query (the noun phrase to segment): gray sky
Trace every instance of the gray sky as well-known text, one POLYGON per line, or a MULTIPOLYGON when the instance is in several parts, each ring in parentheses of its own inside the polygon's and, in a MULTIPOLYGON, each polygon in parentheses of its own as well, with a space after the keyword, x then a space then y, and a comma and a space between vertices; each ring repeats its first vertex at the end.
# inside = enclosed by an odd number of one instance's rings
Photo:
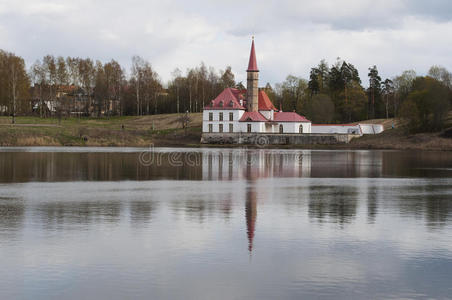
POLYGON ((87 57, 105 62, 113 58, 117 60, 129 71, 132 55, 139 55, 149 61, 165 82, 171 78, 171 72, 178 66, 183 72, 188 67, 197 66, 202 61, 220 70, 231 64, 237 80, 244 80, 250 48, 251 36, 255 35, 258 66, 261 71, 261 84, 280 82, 289 74, 308 78, 310 69, 324 58, 331 64, 339 57, 353 63, 359 70, 363 83, 367 85, 367 68, 375 64, 383 77, 392 77, 407 69, 414 69, 419 74, 426 73, 430 65, 437 64, 452 70, 452 0, 376 0, 256 1, 173 1, 59 0, 44 1, 38 0, 0 0, 0 48, 24 57, 28 66, 46 54, 87 57))

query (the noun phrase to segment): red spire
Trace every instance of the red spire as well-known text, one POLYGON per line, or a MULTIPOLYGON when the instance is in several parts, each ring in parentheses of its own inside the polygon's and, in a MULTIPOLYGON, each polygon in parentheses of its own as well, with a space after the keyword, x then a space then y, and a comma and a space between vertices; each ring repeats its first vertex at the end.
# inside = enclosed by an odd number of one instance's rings
POLYGON ((249 63, 247 71, 259 71, 257 67, 256 57, 255 50, 254 42, 254 38, 253 36, 251 49, 249 63))

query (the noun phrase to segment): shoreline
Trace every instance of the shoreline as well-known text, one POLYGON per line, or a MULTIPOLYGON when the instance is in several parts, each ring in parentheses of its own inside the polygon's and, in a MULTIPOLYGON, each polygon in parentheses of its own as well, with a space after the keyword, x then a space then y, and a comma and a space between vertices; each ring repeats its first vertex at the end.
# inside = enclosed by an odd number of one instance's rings
POLYGON ((337 150, 414 150, 437 151, 452 151, 452 138, 441 136, 441 133, 421 133, 407 135, 401 128, 389 129, 377 135, 368 135, 355 138, 346 144, 289 145, 264 145, 266 146, 235 144, 201 144, 201 130, 202 118, 201 114, 193 114, 191 126, 185 130, 176 122, 178 114, 169 114, 139 117, 114 117, 106 119, 63 119, 59 121, 55 119, 41 119, 37 117, 18 117, 18 124, 8 124, 9 119, 0 116, 0 147, 66 146, 87 147, 148 147, 152 145, 156 147, 195 148, 236 148, 245 147, 249 148, 288 149, 337 150))

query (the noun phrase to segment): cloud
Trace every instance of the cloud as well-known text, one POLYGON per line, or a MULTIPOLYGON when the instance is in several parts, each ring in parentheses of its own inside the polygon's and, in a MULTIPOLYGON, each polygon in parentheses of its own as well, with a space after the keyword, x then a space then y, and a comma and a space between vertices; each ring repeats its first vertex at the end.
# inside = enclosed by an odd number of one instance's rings
POLYGON ((282 81, 289 73, 307 77, 311 68, 324 58, 333 63, 338 56, 351 62, 357 67, 365 83, 368 66, 376 64, 384 77, 394 76, 406 69, 415 69, 420 73, 425 72, 431 64, 440 64, 452 70, 451 46, 446 39, 452 28, 452 3, 444 0, 423 1, 419 0, 383 1, 360 0, 338 1, 329 0, 307 1, 244 1, 232 0, 226 3, 219 1, 130 1, 126 4, 121 1, 71 1, 67 0, 55 1, 24 0, 11 2, 0 0, 0 47, 24 57, 28 65, 47 54, 87 57, 104 61, 116 58, 128 71, 132 55, 139 55, 151 62, 164 81, 171 79, 171 72, 177 67, 182 70, 199 65, 201 61, 213 66, 218 70, 230 65, 238 80, 244 81, 251 34, 255 35, 258 61, 261 72, 261 83, 282 81))

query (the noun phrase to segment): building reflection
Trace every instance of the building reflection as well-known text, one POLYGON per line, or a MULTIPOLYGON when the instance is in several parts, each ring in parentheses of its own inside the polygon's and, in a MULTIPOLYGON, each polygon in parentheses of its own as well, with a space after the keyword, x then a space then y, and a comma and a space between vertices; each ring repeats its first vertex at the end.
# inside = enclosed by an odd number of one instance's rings
POLYGON ((220 151, 211 151, 202 155, 202 180, 239 180, 278 177, 311 177, 311 154, 309 150, 299 151, 281 151, 259 150, 224 150, 220 151))
POLYGON ((257 212, 257 200, 256 189, 253 187, 247 190, 245 206, 246 226, 247 230, 248 244, 248 251, 251 253, 253 249, 253 244, 256 224, 257 212))
POLYGON ((248 241, 248 251, 252 254, 257 219, 258 199, 266 196, 259 193, 255 186, 258 179, 262 179, 276 177, 310 177, 311 173, 311 154, 309 150, 291 151, 251 150, 222 150, 220 151, 212 151, 203 154, 202 161, 203 180, 232 181, 243 181, 247 183, 244 192, 244 204, 246 227, 246 233, 248 241))

